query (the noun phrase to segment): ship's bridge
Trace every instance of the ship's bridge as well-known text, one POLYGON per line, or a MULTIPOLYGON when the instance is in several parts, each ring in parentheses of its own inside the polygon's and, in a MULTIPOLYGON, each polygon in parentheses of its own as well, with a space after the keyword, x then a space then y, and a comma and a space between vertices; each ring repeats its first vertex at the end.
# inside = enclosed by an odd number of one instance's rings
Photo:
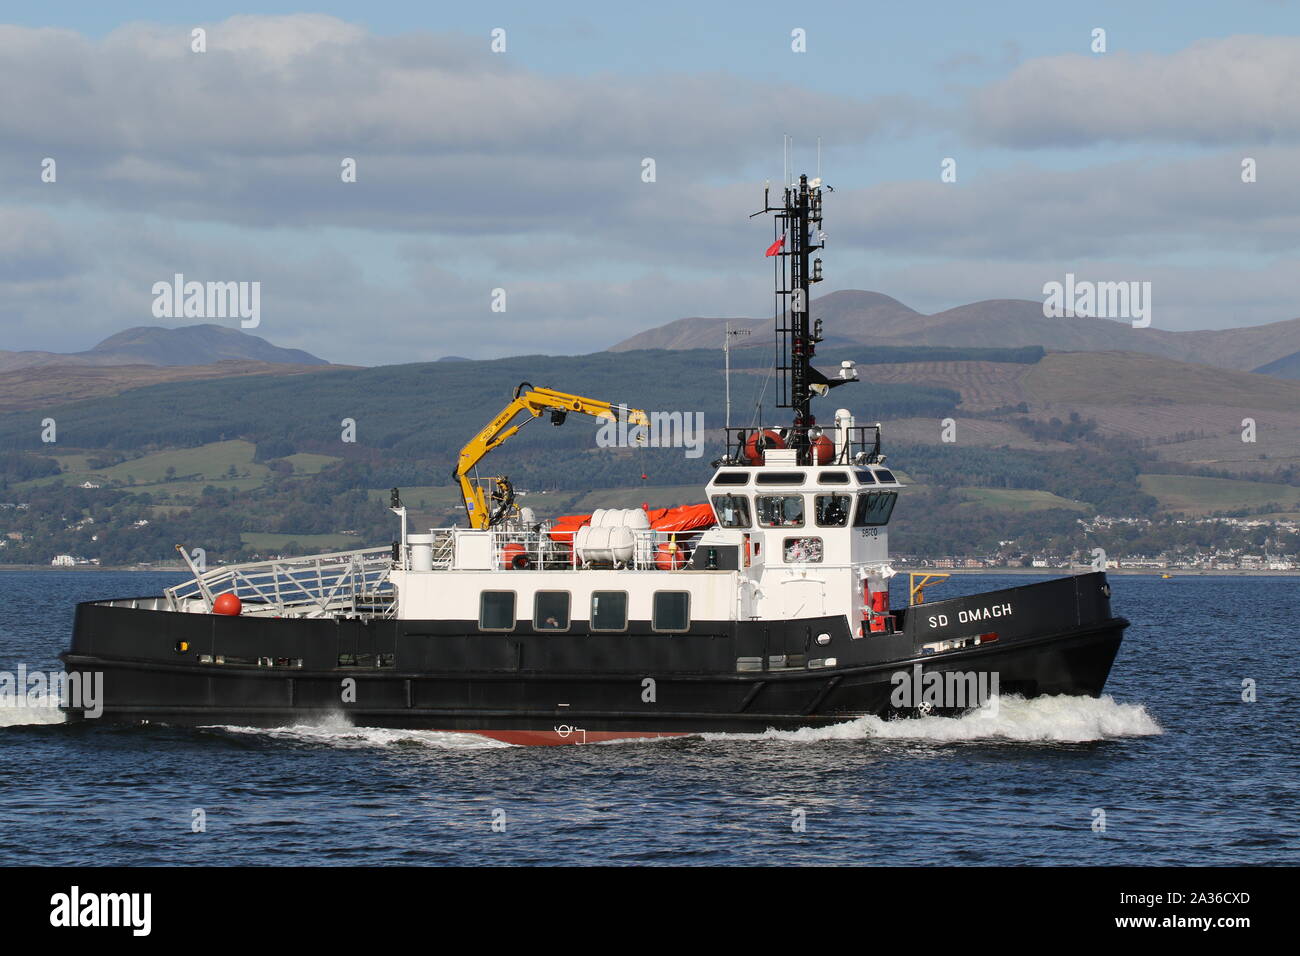
POLYGON ((888 561, 887 529, 901 484, 880 454, 880 425, 858 426, 847 409, 839 409, 830 428, 728 428, 728 455, 714 463, 718 467, 707 490, 720 527, 744 531, 768 566, 819 564, 839 567, 888 561))
POLYGON ((708 483, 709 498, 721 527, 749 532, 766 564, 796 565, 819 564, 845 565, 887 560, 886 530, 901 484, 890 470, 880 465, 801 466, 783 461, 780 452, 768 451, 764 463, 756 465, 722 466, 708 483))

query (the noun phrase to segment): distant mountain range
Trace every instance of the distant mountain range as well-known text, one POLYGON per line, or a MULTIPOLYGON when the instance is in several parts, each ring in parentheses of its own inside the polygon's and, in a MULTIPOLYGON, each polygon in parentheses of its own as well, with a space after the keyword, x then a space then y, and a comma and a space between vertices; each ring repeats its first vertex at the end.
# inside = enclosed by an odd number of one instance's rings
POLYGON ((354 368, 340 365, 295 365, 231 359, 207 365, 166 366, 141 364, 98 366, 64 365, 32 366, 0 372, 0 414, 16 410, 46 408, 65 403, 91 399, 103 399, 134 389, 151 385, 243 376, 282 376, 327 373, 354 368))
POLYGON ((329 363, 305 351, 274 346, 263 338, 236 329, 213 324, 201 324, 181 328, 135 327, 113 335, 86 351, 71 353, 36 351, 0 351, 0 372, 36 367, 53 366, 102 367, 132 365, 161 366, 207 366, 230 360, 250 361, 295 366, 323 366, 329 363))
MULTIPOLYGON (((714 348, 427 362, 365 368, 230 361, 207 366, 32 367, 0 374, 0 502, 26 502, 29 510, 0 508, 0 534, 7 561, 42 564, 61 552, 114 561, 168 559, 176 541, 200 541, 224 561, 284 551, 326 551, 389 540, 383 505, 394 486, 402 488, 419 528, 464 521, 461 501, 447 478, 460 446, 526 379, 651 410, 701 412, 707 433, 697 458, 678 447, 605 449, 595 440, 595 423, 580 417, 563 428, 529 429, 491 456, 493 473, 509 473, 540 515, 698 501, 722 445, 723 359, 714 348), (42 441, 45 417, 58 421, 58 445, 42 441), (94 528, 48 516, 86 514, 94 509, 94 528), (344 442, 339 425, 346 417, 356 424, 353 442, 344 442)), ((1108 542, 1082 534, 1077 518, 1091 512, 1114 516, 1231 512, 1300 518, 1300 381, 1126 351, 1075 351, 848 344, 824 349, 826 366, 859 355, 862 381, 814 404, 823 421, 837 407, 850 408, 861 422, 882 422, 889 462, 909 485, 895 540, 912 553, 944 555, 988 548, 1015 539, 1025 551, 1108 542)), ((732 358, 733 423, 788 421, 768 377, 769 350, 750 347, 732 358)))
MULTIPOLYGON (((830 332, 826 343, 902 346, 1006 347, 1041 346, 1051 351, 1138 352, 1191 363, 1300 379, 1300 318, 1260 326, 1208 331, 1170 331, 1154 328, 1134 329, 1130 323, 1096 318, 1045 318, 1041 301, 1005 299, 980 301, 927 316, 887 295, 872 291, 844 290, 814 300, 813 315, 822 318, 830 332)), ((772 319, 683 318, 638 334, 612 346, 610 350, 720 348, 728 320, 736 328, 750 328, 754 334, 736 341, 736 347, 772 347, 772 319)))

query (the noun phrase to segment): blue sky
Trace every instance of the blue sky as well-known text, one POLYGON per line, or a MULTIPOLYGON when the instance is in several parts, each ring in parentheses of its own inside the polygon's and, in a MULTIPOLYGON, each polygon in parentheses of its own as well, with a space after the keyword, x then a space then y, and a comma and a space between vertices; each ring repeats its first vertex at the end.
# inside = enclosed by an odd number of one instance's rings
POLYGON ((1300 121, 1281 93, 1300 72, 1300 10, 1283 2, 1014 4, 823 4, 795 14, 784 4, 314 4, 312 8, 260 2, 254 10, 204 3, 27 5, 0 15, 0 65, 9 90, 0 161, 8 244, 0 244, 6 348, 79 349, 129 325, 153 324, 142 289, 177 270, 201 278, 263 281, 269 339, 345 362, 600 349, 639 330, 687 315, 761 315, 768 304, 763 225, 747 223, 766 178, 780 177, 780 132, 794 133, 797 165, 810 169, 822 135, 824 177, 838 188, 828 212, 827 290, 869 287, 929 312, 988 297, 1039 298, 1042 283, 1070 271, 1100 279, 1153 279, 1157 328, 1202 328, 1277 321, 1300 315, 1292 293, 1300 199, 1293 181, 1300 121), (360 180, 351 187, 326 186, 341 155, 359 156, 360 180), (180 49, 193 25, 209 27, 212 47, 201 62, 180 49), (34 185, 30 165, 48 154, 61 159, 58 185, 34 185), (511 291, 507 316, 479 314, 492 287, 511 291), (1258 153, 1261 180, 1242 191, 1235 166, 1258 153), (649 187, 635 177, 641 155, 656 157, 660 180, 649 187), (467 316, 492 322, 494 335, 462 342, 467 316), (486 52, 491 28, 507 29, 507 54, 486 52), (957 158, 958 183, 938 183, 939 161, 957 158), (806 29, 808 53, 790 51, 790 30, 806 29), (1094 27, 1107 30, 1107 53, 1089 50, 1094 27), (384 315, 384 336, 364 314, 384 315))

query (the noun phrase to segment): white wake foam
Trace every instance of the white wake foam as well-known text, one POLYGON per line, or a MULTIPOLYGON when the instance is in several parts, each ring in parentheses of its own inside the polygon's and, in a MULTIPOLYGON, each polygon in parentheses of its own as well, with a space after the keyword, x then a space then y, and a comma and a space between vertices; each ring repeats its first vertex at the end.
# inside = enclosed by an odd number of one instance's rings
POLYGON ((263 736, 278 740, 325 745, 343 748, 364 748, 409 746, 461 750, 492 749, 513 746, 510 744, 475 734, 422 730, 410 730, 353 726, 344 714, 331 714, 311 722, 276 728, 266 728, 226 725, 217 725, 207 728, 232 733, 263 736))
POLYGON ((0 697, 0 727, 61 724, 65 722, 65 714, 58 709, 57 699, 39 697, 33 702, 28 702, 25 698, 0 697))
MULTIPOLYGON (((705 733, 694 736, 713 741, 762 741, 808 742, 875 739, 941 742, 995 740, 1074 743, 1125 737, 1159 735, 1164 731, 1141 704, 1119 704, 1108 695, 1100 698, 1061 696, 1028 699, 1007 695, 961 717, 930 717, 890 720, 869 716, 826 727, 790 731, 770 730, 760 733, 705 733)), ((386 748, 406 746, 464 750, 492 749, 516 746, 476 734, 421 730, 407 730, 353 726, 344 714, 331 714, 311 722, 278 728, 220 725, 210 728, 236 734, 258 735, 278 740, 351 748, 386 748)), ((637 738, 600 742, 605 746, 664 742, 678 738, 637 738)))
MULTIPOLYGON (((705 733, 700 736, 711 741, 768 740, 799 742, 834 740, 882 739, 943 742, 989 740, 1005 740, 1025 742, 1084 742, 1121 737, 1158 735, 1164 732, 1156 720, 1140 704, 1119 704, 1106 694, 1100 698, 1056 696, 1027 699, 1009 695, 960 717, 929 717, 889 720, 869 716, 830 726, 789 731, 771 730, 754 734, 705 733)), ((214 728, 231 733, 265 736, 274 739, 349 748, 401 747, 406 746, 464 750, 504 748, 513 745, 476 734, 353 726, 343 714, 332 714, 315 721, 279 728, 220 725, 214 728)), ((56 707, 46 706, 43 701, 14 707, 0 700, 0 727, 64 724, 66 716, 56 707)), ((605 744, 646 743, 644 738, 605 744)))
POLYGON ((1158 735, 1164 731, 1141 704, 1118 704, 1108 694, 1098 698, 1079 696, 1057 696, 1026 699, 1016 696, 1001 697, 976 710, 958 717, 937 716, 891 720, 870 716, 823 728, 808 728, 792 731, 769 730, 761 734, 706 734, 709 739, 766 739, 802 742, 829 740, 881 739, 943 742, 985 740, 1005 740, 1027 742, 1085 742, 1120 737, 1158 735))

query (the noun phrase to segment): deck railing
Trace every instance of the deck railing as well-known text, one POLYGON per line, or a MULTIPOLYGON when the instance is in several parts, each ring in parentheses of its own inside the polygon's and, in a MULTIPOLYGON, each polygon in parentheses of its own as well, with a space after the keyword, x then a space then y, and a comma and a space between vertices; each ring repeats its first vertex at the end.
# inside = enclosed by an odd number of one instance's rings
POLYGON ((814 465, 812 444, 824 437, 832 442, 830 460, 820 460, 816 463, 831 465, 869 464, 881 462, 881 426, 877 423, 850 426, 842 429, 834 425, 798 427, 776 426, 729 426, 725 428, 727 451, 723 457, 714 462, 715 466, 723 464, 744 465, 763 460, 766 449, 795 449, 799 451, 797 464, 804 466, 814 465))
POLYGON ((557 570, 588 568, 674 569, 684 567, 691 559, 701 530, 671 532, 646 529, 619 529, 621 533, 612 546, 597 534, 551 530, 543 526, 530 528, 498 528, 486 532, 463 529, 431 529, 432 545, 424 534, 418 544, 413 540, 403 557, 402 568, 419 570, 446 570, 456 566, 466 569, 484 569, 485 562, 493 569, 534 569, 557 570))
POLYGON ((665 532, 643 529, 632 529, 630 546, 612 550, 590 540, 579 542, 576 532, 492 531, 493 566, 502 568, 575 569, 594 567, 610 567, 640 570, 665 570, 682 568, 691 561, 699 532, 665 532))
POLYGON ((234 593, 243 603, 243 615, 317 617, 351 614, 362 617, 392 617, 395 613, 395 591, 388 577, 393 565, 391 548, 384 547, 295 558, 288 558, 224 566, 207 571, 164 592, 169 610, 188 610, 198 601, 204 610, 210 610, 212 601, 221 593, 234 593))

